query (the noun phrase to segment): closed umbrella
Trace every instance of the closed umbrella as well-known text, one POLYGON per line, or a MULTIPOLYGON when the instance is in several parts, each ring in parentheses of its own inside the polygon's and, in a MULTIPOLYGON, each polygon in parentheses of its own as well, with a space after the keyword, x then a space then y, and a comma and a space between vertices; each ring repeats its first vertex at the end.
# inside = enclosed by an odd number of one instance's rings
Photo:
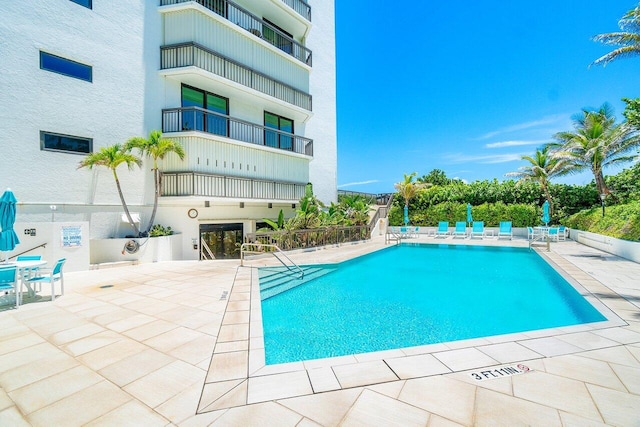
POLYGON ((15 222, 16 210, 15 205, 17 201, 13 193, 10 189, 7 189, 0 198, 0 227, 2 231, 0 233, 0 251, 6 252, 5 259, 5 263, 8 259, 8 252, 13 250, 16 245, 20 243, 18 237, 13 228, 15 222))
POLYGON ((548 224, 550 221, 549 206, 549 202, 547 201, 545 201, 543 205, 543 209, 542 222, 546 223, 545 224, 545 226, 548 226, 548 224))
POLYGON ((408 210, 408 206, 405 205, 404 208, 404 221, 405 225, 408 225, 409 223, 408 210))
POLYGON ((467 223, 471 226, 472 221, 473 223, 472 211, 472 207, 469 202, 467 205, 467 223))

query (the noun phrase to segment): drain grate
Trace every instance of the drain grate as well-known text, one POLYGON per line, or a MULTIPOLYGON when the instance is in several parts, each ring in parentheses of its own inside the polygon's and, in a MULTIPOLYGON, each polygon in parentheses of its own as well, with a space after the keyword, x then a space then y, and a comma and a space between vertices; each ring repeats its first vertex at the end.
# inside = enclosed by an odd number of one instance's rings
POLYGON ((115 285, 103 285, 98 288, 102 289, 111 288, 115 285))

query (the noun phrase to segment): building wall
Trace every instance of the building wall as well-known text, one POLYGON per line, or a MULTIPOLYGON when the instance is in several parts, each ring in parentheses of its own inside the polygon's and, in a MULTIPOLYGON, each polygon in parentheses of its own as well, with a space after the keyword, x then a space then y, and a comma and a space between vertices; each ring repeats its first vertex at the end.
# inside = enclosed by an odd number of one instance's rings
MULTIPOLYGON (((160 71, 160 46, 186 38, 214 49, 226 48, 225 53, 266 74, 313 95, 313 113, 230 85, 230 115, 262 125, 264 110, 296 119, 295 133, 314 139, 314 157, 274 153, 270 149, 256 155, 254 147, 229 146, 235 159, 257 165, 252 177, 300 182, 311 181, 318 196, 327 203, 336 199, 336 167, 335 61, 333 1, 314 3, 312 31, 307 35, 304 20, 294 16, 280 0, 244 1, 244 7, 277 23, 291 21, 293 37, 300 41, 306 36, 306 46, 313 50, 313 68, 298 63, 250 34, 234 33, 218 19, 207 28, 206 21, 213 21, 200 11, 185 12, 188 28, 177 27, 181 14, 160 14, 158 2, 145 0, 113 1, 94 1, 92 10, 68 0, 26 0, 18 2, 2 1, 0 25, 0 115, 0 188, 10 187, 19 199, 18 220, 26 223, 58 221, 89 221, 91 238, 123 237, 132 231, 121 221, 122 209, 111 172, 103 168, 76 170, 84 155, 40 150, 40 130, 93 139, 93 151, 161 128, 162 108, 180 107, 180 76, 167 76, 160 71), (40 50, 92 66, 92 83, 40 69, 39 56, 40 50)), ((142 167, 129 171, 123 166, 117 169, 125 198, 132 212, 140 213, 142 226, 147 223, 153 198, 153 184, 148 161, 142 167)), ((246 208, 240 210, 238 201, 211 200, 210 212, 197 221, 242 221, 250 232, 263 217, 276 218, 279 210, 277 203, 269 210, 266 202, 247 201, 246 208)), ((175 215, 192 206, 203 207, 203 198, 185 197, 179 201, 161 200, 156 222, 171 226, 184 235, 189 246, 195 229, 193 222, 175 215)), ((291 205, 283 206, 288 217, 295 213, 291 205)), ((221 87, 219 81, 210 83, 212 87, 221 87)), ((207 76, 190 77, 207 81, 207 76)), ((219 173, 212 168, 202 172, 219 173)))
POLYGON ((333 0, 311 2, 313 26, 307 40, 307 47, 313 51, 313 70, 310 76, 310 92, 313 96, 313 117, 308 123, 306 129, 306 136, 314 140, 314 158, 310 165, 310 180, 314 185, 314 193, 326 203, 337 200, 337 123, 336 100, 336 67, 335 44, 335 9, 333 0))

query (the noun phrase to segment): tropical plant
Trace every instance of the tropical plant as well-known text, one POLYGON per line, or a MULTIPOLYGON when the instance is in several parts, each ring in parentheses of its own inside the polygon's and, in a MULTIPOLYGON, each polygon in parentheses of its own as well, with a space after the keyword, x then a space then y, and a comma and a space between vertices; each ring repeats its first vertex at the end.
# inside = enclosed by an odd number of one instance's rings
POLYGON ((533 156, 524 155, 520 158, 530 163, 528 165, 520 167, 518 172, 507 172, 506 176, 517 178, 519 183, 529 181, 537 182, 540 186, 545 198, 549 202, 550 210, 553 213, 553 201, 549 187, 549 180, 554 177, 567 173, 565 166, 566 161, 557 157, 553 157, 549 146, 546 146, 541 149, 538 149, 533 156))
POLYGON ((605 66, 610 62, 616 59, 621 58, 640 55, 640 5, 635 8, 627 12, 618 22, 621 31, 617 32, 601 34, 594 36, 592 40, 606 44, 619 46, 612 51, 595 60, 591 65, 601 65, 605 66))
POLYGON ((166 227, 163 226, 159 224, 155 224, 149 231, 149 236, 152 237, 156 237, 173 235, 173 231, 170 226, 166 227))
POLYGON ((445 172, 440 169, 433 169, 426 175, 417 178, 417 182, 424 184, 437 185, 446 185, 450 184, 453 180, 447 177, 445 172))
POLYGON ((605 103, 597 110, 582 109, 584 110, 573 117, 574 131, 559 132, 554 135, 556 142, 549 145, 554 149, 554 157, 562 160, 565 173, 575 173, 588 169, 593 173, 599 194, 610 194, 604 179, 603 168, 617 164, 631 161, 637 157, 628 153, 640 144, 638 133, 635 128, 627 123, 615 125, 615 117, 609 104, 605 103))
POLYGON ((403 181, 395 184, 394 185, 395 188, 404 201, 404 206, 408 213, 409 203, 418 193, 420 189, 424 188, 426 184, 415 182, 414 183, 413 179, 418 173, 414 172, 410 174, 404 174, 403 181))
POLYGON ((102 148, 98 151, 88 154, 79 164, 78 169, 86 167, 91 170, 95 167, 102 166, 111 170, 113 175, 121 202, 126 216, 129 223, 135 232, 135 236, 140 236, 140 232, 130 213, 124 197, 116 170, 120 165, 125 164, 131 171, 135 165, 140 167, 142 163, 141 159, 127 151, 121 144, 114 144, 114 145, 102 148))
POLYGON ((153 160, 153 165, 152 169, 154 178, 154 203, 152 213, 146 230, 147 234, 152 228, 156 215, 161 188, 161 176, 159 164, 168 154, 173 153, 177 155, 181 160, 186 156, 183 148, 178 142, 162 137, 162 132, 158 130, 150 131, 148 139, 137 137, 130 138, 125 145, 125 150, 130 151, 135 148, 143 155, 153 160))
POLYGON ((342 198, 340 202, 336 207, 338 215, 341 218, 343 225, 348 226, 366 225, 369 220, 370 205, 368 199, 360 195, 350 195, 342 198))
POLYGON ((636 127, 638 129, 640 129, 640 98, 631 99, 625 98, 621 98, 626 104, 623 114, 629 124, 636 127))

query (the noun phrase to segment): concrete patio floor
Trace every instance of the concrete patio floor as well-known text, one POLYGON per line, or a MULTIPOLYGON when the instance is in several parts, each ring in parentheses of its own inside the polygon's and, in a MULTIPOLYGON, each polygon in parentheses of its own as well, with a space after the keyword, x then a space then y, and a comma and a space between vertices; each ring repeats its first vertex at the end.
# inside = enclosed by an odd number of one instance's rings
MULTIPOLYGON (((570 241, 552 244, 548 258, 569 276, 595 306, 608 313, 609 322, 499 336, 290 364, 265 366, 255 269, 232 261, 159 263, 72 273, 65 275, 65 295, 49 303, 47 294, 18 308, 0 311, 0 426, 40 425, 177 426, 386 426, 506 425, 577 426, 593 425, 640 426, 640 265, 570 241), (529 372, 478 380, 471 373, 504 372, 517 365, 526 366, 529 372)), ((299 264, 337 262, 384 247, 379 237, 370 242, 291 254, 291 258, 299 264)), ((526 245, 526 241, 485 239, 472 244, 526 245)), ((421 237, 412 241, 453 244, 462 242, 421 237)), ((266 257, 249 261, 253 267, 273 262, 266 257)))

